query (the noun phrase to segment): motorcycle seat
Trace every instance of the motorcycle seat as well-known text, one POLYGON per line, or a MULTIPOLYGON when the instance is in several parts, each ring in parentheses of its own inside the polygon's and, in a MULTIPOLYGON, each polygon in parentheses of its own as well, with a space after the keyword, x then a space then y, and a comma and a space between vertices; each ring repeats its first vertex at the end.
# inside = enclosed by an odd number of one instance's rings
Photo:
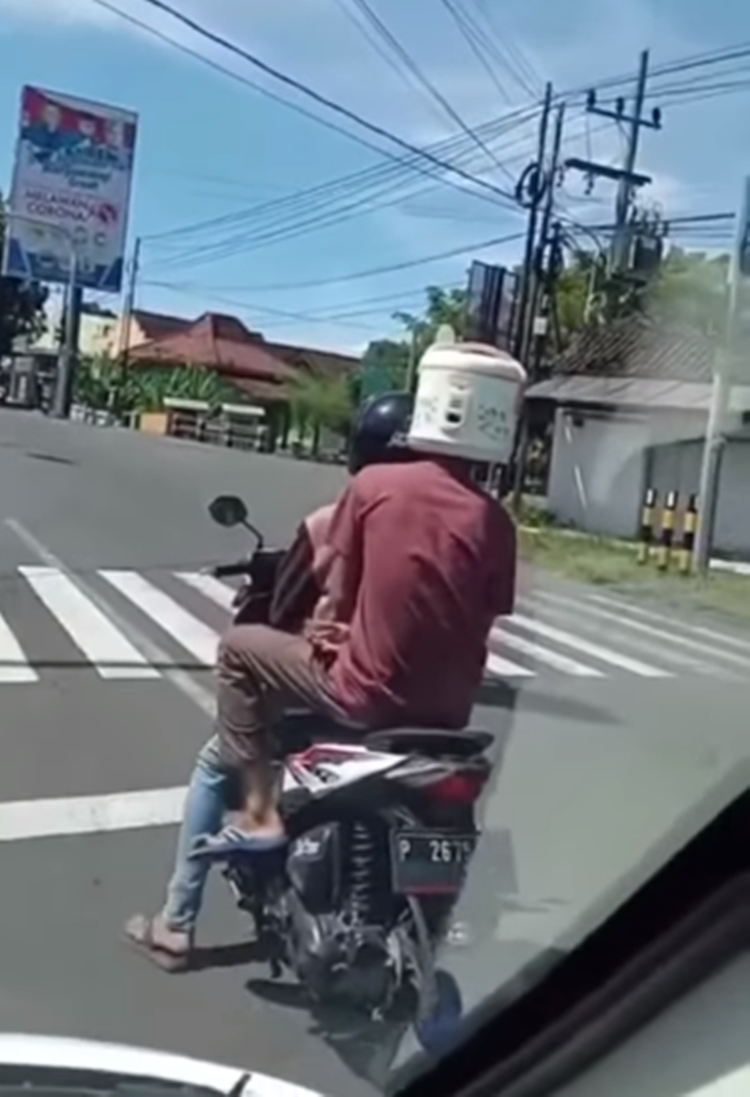
POLYGON ((468 758, 485 752, 494 743, 494 737, 491 733, 477 729, 450 730, 436 727, 398 727, 378 730, 365 735, 363 741, 365 745, 375 750, 393 753, 419 753, 429 755, 443 755, 468 758))
POLYGON ((318 742, 333 741, 343 744, 352 743, 388 753, 419 753, 439 756, 470 757, 483 753, 495 742, 495 737, 487 731, 476 729, 449 730, 436 727, 391 727, 368 732, 365 728, 353 722, 323 718, 308 711, 285 712, 281 731, 282 753, 292 753, 318 742))

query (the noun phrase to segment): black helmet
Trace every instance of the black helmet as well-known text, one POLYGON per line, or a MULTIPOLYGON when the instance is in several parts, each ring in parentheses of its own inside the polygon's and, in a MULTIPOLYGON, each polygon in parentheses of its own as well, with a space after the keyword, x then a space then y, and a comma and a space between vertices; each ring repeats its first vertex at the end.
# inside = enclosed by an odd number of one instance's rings
POLYGON ((392 392, 370 398, 358 411, 352 429, 349 448, 349 472, 353 475, 370 464, 389 463, 408 460, 412 455, 405 444, 414 405, 413 396, 406 392, 392 392))

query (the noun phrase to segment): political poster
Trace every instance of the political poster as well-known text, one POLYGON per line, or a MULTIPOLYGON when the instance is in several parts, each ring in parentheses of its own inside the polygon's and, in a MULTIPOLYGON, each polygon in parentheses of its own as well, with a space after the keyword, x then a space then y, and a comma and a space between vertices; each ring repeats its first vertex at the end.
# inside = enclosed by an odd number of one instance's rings
POLYGON ((134 113, 26 85, 22 91, 20 121, 5 237, 3 273, 9 276, 52 283, 69 283, 73 256, 78 286, 117 294, 122 287, 127 226, 138 121, 134 113))

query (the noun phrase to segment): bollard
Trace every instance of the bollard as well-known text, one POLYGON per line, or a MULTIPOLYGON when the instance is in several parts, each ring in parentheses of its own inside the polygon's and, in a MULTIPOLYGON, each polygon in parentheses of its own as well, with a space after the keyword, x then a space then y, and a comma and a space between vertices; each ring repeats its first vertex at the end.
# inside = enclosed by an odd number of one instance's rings
POLYGON ((684 515, 683 526, 683 533, 679 553, 679 569, 681 574, 687 575, 691 573, 696 530, 698 521, 698 496, 694 494, 689 497, 688 505, 684 515))
POLYGON ((655 489, 649 488, 646 493, 642 514, 639 538, 639 544, 637 560, 639 564, 646 564, 649 559, 653 536, 653 528, 654 514, 657 498, 657 493, 655 489))
POLYGON ((660 542, 657 551, 657 565, 659 570, 664 571, 668 569, 670 561, 674 535, 676 511, 678 502, 678 493, 673 491, 667 495, 661 519, 660 542))

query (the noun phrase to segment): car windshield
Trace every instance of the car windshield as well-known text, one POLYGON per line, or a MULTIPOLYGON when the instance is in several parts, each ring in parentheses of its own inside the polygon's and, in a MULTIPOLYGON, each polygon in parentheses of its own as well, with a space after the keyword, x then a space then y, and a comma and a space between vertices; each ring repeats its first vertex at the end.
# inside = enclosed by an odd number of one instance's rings
POLYGON ((471 1012, 502 987, 517 996, 586 937, 741 789, 750 675, 750 184, 738 137, 746 132, 750 24, 737 5, 485 0, 224 0, 0 0, 0 653, 0 1030, 97 1039, 170 1051, 283 1079, 332 1097, 384 1089, 396 1069, 426 1049, 433 1062, 472 1026, 471 1012))

